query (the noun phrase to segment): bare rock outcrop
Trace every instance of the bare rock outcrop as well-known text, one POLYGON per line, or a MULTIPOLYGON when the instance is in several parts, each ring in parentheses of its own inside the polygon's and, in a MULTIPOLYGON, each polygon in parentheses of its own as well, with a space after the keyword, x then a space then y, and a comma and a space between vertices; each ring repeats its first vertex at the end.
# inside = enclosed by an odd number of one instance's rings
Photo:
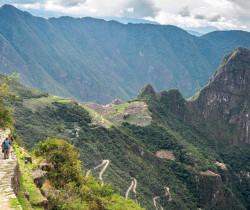
POLYGON ((47 179, 47 172, 41 170, 37 170, 33 172, 32 171, 32 176, 35 178, 33 179, 36 184, 36 185, 38 188, 42 188, 42 187, 44 183, 47 179))
POLYGON ((209 127, 212 134, 222 143, 238 144, 241 143, 250 143, 250 70, 250 50, 240 47, 231 53, 225 56, 221 64, 208 85, 201 90, 197 99, 193 101, 192 106, 194 112, 203 117, 203 122, 196 123, 197 125, 202 124, 209 127))

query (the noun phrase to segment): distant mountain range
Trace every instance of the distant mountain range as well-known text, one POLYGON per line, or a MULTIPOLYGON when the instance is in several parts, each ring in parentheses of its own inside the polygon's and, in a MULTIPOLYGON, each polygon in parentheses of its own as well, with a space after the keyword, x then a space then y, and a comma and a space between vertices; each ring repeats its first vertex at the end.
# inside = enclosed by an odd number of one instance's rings
POLYGON ((137 24, 141 24, 139 23, 146 24, 154 24, 158 25, 158 23, 156 22, 142 19, 130 18, 120 17, 122 18, 112 17, 104 17, 104 19, 108 21, 113 21, 111 20, 117 21, 124 24, 132 23, 137 24))
POLYGON ((5 5, 0 8, 0 73, 8 73, 15 72, 20 73, 20 82, 26 85, 50 92, 56 95, 72 97, 80 101, 93 101, 103 104, 111 102, 114 98, 120 98, 124 100, 132 100, 146 83, 151 83, 157 92, 165 89, 178 88, 185 97, 190 97, 208 83, 209 79, 225 54, 240 46, 250 47, 250 33, 242 31, 216 31, 200 37, 196 37, 177 27, 168 25, 167 26, 150 24, 122 24, 115 21, 107 21, 91 18, 79 18, 65 17, 45 19, 33 16, 27 12, 21 11, 10 5, 5 5))
POLYGON ((214 32, 215 31, 219 31, 219 28, 211 26, 208 26, 204 27, 183 27, 183 29, 187 31, 189 33, 193 35, 200 36, 204 35, 208 33, 214 32))

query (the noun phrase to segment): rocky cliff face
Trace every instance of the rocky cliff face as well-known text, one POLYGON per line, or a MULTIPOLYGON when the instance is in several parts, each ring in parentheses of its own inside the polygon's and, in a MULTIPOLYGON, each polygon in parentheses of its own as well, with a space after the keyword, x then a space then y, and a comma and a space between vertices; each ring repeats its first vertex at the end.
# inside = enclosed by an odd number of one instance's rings
POLYGON ((249 108, 250 106, 250 51, 245 48, 239 47, 231 53, 225 56, 221 64, 214 75, 209 84, 200 91, 199 95, 194 102, 192 102, 194 109, 204 120, 204 125, 208 126, 212 132, 212 135, 216 136, 218 140, 226 142, 229 140, 234 144, 241 142, 250 143, 250 118, 249 120, 250 112, 249 108))

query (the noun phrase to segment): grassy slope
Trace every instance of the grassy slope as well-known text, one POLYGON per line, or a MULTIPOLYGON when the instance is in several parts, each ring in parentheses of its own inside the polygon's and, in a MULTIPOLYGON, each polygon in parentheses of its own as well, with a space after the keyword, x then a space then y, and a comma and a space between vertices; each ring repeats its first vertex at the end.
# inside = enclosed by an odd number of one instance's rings
MULTIPOLYGON (((221 162, 230 158, 231 153, 229 149, 226 158, 215 151, 207 133, 199 131, 187 124, 182 116, 188 116, 188 107, 183 99, 178 96, 175 91, 166 92, 164 97, 159 101, 154 98, 143 98, 146 100, 150 110, 153 115, 153 121, 149 126, 143 127, 134 126, 126 123, 119 127, 113 127, 106 129, 102 127, 92 127, 88 124, 91 120, 88 113, 81 106, 68 100, 47 95, 43 92, 38 92, 16 84, 21 91, 19 94, 27 98, 19 101, 15 104, 15 112, 14 116, 16 120, 15 127, 16 131, 23 140, 26 147, 30 149, 34 149, 39 140, 43 141, 48 137, 53 137, 62 138, 75 145, 81 155, 81 159, 85 172, 89 169, 93 168, 101 163, 103 159, 110 159, 110 164, 102 176, 105 183, 113 182, 115 191, 124 196, 127 189, 131 183, 131 177, 137 178, 137 201, 144 207, 148 209, 154 208, 153 203, 153 197, 164 195, 164 186, 169 187, 174 202, 167 202, 167 199, 162 198, 158 200, 163 207, 173 209, 179 208, 184 209, 189 208, 206 207, 211 208, 211 203, 205 202, 205 197, 196 190, 197 184, 195 180, 195 175, 196 171, 204 171, 209 170, 219 173, 214 165, 215 159, 221 162), (160 149, 166 149, 173 150, 176 161, 160 159, 153 154, 160 149), (78 137, 76 127, 80 128, 78 137)), ((230 183, 222 188, 228 190, 229 194, 225 199, 227 204, 224 203, 217 207, 227 207, 230 205, 235 207, 242 208, 242 204, 237 204, 237 199, 244 196, 236 190, 233 191, 237 197, 232 200, 230 183)), ((129 197, 135 200, 135 195, 130 191, 129 197)), ((93 176, 98 177, 98 170, 93 171, 93 176)), ((205 186, 209 188, 213 186, 205 186)))
MULTIPOLYGON (((41 206, 36 205, 34 204, 41 203, 44 199, 39 189, 36 186, 31 175, 32 171, 37 169, 37 165, 29 163, 25 163, 24 157, 29 155, 25 150, 24 152, 24 148, 20 147, 15 143, 13 145, 15 151, 17 155, 19 165, 21 174, 21 183, 20 190, 17 195, 19 201, 23 209, 31 210, 32 209, 45 209, 41 206), (30 198, 29 202, 26 197, 25 198, 25 193, 29 193, 30 198)), ((34 161, 34 156, 33 159, 34 161)))

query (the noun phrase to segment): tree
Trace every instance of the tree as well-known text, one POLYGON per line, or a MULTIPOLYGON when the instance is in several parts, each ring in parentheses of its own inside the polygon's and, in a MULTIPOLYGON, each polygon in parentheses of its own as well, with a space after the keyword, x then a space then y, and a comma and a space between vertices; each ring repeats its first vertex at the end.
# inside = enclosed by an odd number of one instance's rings
POLYGON ((14 74, 13 74, 9 76, 0 76, 0 128, 3 129, 9 128, 13 128, 13 124, 12 126, 13 120, 12 115, 13 111, 11 107, 10 102, 17 98, 14 94, 12 94, 10 90, 10 86, 12 85, 13 80, 18 78, 18 75, 14 74))

